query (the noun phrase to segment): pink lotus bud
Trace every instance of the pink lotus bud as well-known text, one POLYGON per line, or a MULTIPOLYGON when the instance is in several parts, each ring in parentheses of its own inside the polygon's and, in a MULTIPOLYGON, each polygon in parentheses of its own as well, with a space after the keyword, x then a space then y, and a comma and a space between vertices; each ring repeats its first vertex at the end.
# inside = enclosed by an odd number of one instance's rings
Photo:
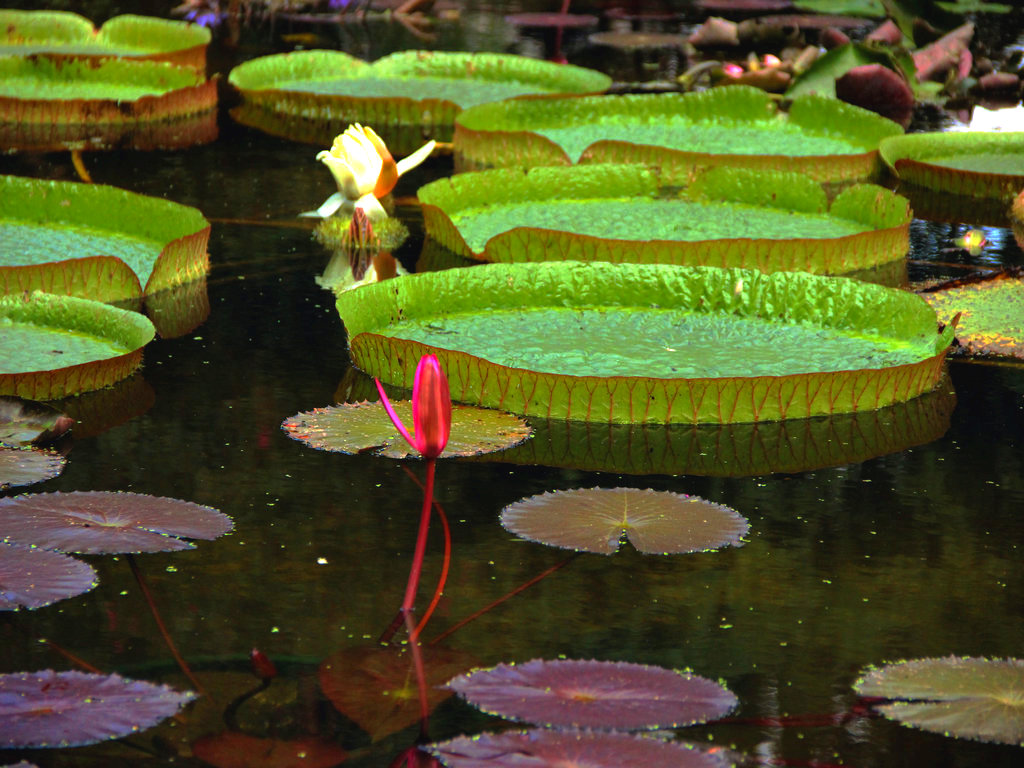
POLYGON ((374 379, 385 408, 394 425, 414 450, 429 459, 438 457, 446 445, 450 434, 452 409, 448 383, 436 356, 431 354, 421 358, 416 370, 412 392, 413 434, 409 432, 395 413, 379 381, 374 379))

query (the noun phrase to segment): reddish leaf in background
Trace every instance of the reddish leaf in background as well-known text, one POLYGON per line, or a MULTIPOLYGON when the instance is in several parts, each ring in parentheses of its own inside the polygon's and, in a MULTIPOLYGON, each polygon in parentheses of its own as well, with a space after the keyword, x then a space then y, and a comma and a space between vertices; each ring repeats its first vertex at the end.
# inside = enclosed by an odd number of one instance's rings
POLYGON ((471 704, 488 713, 541 725, 612 729, 632 729, 687 726, 721 717, 736 705, 736 697, 721 685, 705 678, 665 668, 631 663, 584 660, 534 660, 521 664, 501 664, 489 669, 475 670, 450 680, 447 686, 471 704))
MULTIPOLYGON (((418 691, 410 653, 389 648, 369 647, 354 647, 344 649, 328 657, 320 666, 319 677, 322 691, 336 708, 366 731, 374 742, 417 722, 420 718, 418 691)), ((423 646, 422 651, 428 689, 427 700, 431 709, 452 695, 452 691, 438 687, 453 676, 473 666, 473 660, 468 654, 436 646, 423 646)))
POLYGON ((626 766, 649 768, 727 768, 732 764, 723 753, 706 752, 685 743, 623 733, 606 733, 587 731, 559 731, 536 729, 518 732, 486 733, 470 737, 464 736, 426 747, 452 768, 565 768, 572 766, 591 768, 622 768, 626 766))
POLYGON ((165 686, 124 678, 116 674, 101 675, 72 671, 57 672, 45 670, 0 675, 0 747, 56 747, 79 746, 122 737, 150 727, 176 713, 181 706, 194 698, 193 693, 177 691, 165 686))
POLYGON ((218 768, 331 768, 345 761, 348 754, 336 744, 313 738, 306 738, 288 741, 261 738, 237 732, 229 731, 202 737, 193 744, 193 752, 196 757, 218 768))
POLYGON ((99 583, 92 567, 85 563, 63 554, 39 549, 33 549, 0 543, 0 610, 16 610, 23 607, 33 609, 89 591, 99 583))
POLYGON ((843 101, 872 111, 894 121, 906 128, 911 120, 915 104, 915 98, 907 82, 893 70, 876 63, 858 66, 849 70, 835 82, 836 96, 843 101))
POLYGON ((178 538, 215 539, 233 528, 232 519, 212 508, 181 500, 124 492, 56 492, 24 495, 0 499, 0 537, 7 541, 41 548, 90 554, 169 551, 195 548, 193 544, 178 538))

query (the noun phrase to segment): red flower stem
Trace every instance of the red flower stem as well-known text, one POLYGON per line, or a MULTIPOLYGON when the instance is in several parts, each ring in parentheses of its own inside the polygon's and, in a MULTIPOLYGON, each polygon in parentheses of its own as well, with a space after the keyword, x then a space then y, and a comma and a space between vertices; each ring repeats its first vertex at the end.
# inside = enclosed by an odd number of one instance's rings
MULTIPOLYGON (((430 604, 416 627, 415 636, 419 637, 442 596, 450 568, 452 545, 450 527, 444 510, 438 501, 434 500, 433 505, 442 525, 444 537, 444 553, 441 573, 430 604)), ((403 465, 403 469, 406 473, 422 490, 423 486, 407 466, 403 465)))
MULTIPOLYGON (((420 735, 422 739, 428 740, 429 710, 425 672, 420 644, 416 637, 415 616, 411 609, 404 614, 406 626, 410 637, 409 642, 416 678, 421 717, 420 718, 420 735)), ((433 460, 429 461, 433 465, 433 460)))
POLYGON ((45 638, 40 638, 40 641, 44 643, 52 650, 63 656, 74 664, 89 672, 97 674, 104 674, 101 670, 57 644, 45 638))
POLYGON ((179 653, 162 619, 146 583, 132 554, 126 554, 126 559, 163 638, 169 650, 182 672, 200 694, 206 695, 206 690, 194 675, 184 658, 179 653))
POLYGON ((542 572, 498 599, 468 616, 431 640, 428 645, 433 645, 439 642, 467 624, 516 595, 532 586, 563 567, 575 559, 578 552, 542 572))

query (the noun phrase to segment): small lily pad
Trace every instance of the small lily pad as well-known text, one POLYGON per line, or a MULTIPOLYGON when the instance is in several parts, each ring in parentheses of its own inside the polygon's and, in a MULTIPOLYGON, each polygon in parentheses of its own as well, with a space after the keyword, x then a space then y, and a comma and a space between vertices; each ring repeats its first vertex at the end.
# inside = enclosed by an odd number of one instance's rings
POLYGON ((134 552, 155 552, 191 549, 195 546, 184 539, 214 539, 230 531, 233 526, 230 518, 209 507, 175 499, 123 492, 56 492, 37 494, 28 494, 0 499, 0 540, 47 549, 90 554, 134 552))
POLYGON ((589 731, 535 729, 523 731, 508 731, 459 737, 424 747, 451 768, 521 768, 528 765, 532 768, 564 768, 568 766, 585 766, 589 768, 621 768, 625 766, 642 766, 646 768, 728 768, 733 764, 722 754, 713 754, 688 744, 623 733, 606 733, 589 731))
POLYGON ((997 355, 1024 358, 1024 277, 1003 273, 992 279, 965 282, 959 286, 920 294, 935 310, 941 321, 948 323, 959 313, 960 317, 955 333, 962 349, 973 355, 997 355))
MULTIPOLYGON (((359 402, 324 407, 300 413, 284 421, 281 428, 291 437, 317 449, 352 454, 369 452, 393 458, 405 458, 417 455, 395 428, 380 402, 359 402)), ((496 410, 464 406, 453 406, 451 434, 441 457, 472 456, 507 449, 529 438, 532 431, 524 421, 514 415, 496 410)), ((393 401, 392 406, 403 423, 412 424, 412 401, 393 401)))
POLYGON ((503 717, 548 726, 627 730, 683 727, 722 717, 736 705, 737 698, 722 685, 691 673, 635 663, 582 660, 534 660, 521 664, 500 664, 491 668, 474 670, 449 681, 447 687, 481 710, 503 717))
POLYGON ((141 363, 143 346, 154 338, 154 325, 144 316, 94 301, 68 296, 59 296, 37 292, 0 296, 0 394, 14 395, 33 400, 49 400, 105 387, 129 376, 141 363))
POLYGON ((14 447, 45 443, 55 440, 67 432, 74 423, 73 419, 48 405, 15 397, 0 396, 0 444, 14 447))
POLYGON ((176 713, 180 707, 194 698, 193 693, 176 691, 166 686, 124 678, 116 674, 102 675, 71 671, 57 672, 47 670, 39 672, 22 672, 0 675, 0 747, 14 748, 79 746, 122 737, 145 729, 176 713))
POLYGON ((902 180, 930 189, 973 197, 1010 199, 1024 189, 1024 132, 953 132, 949 133, 919 133, 887 138, 881 143, 880 150, 882 158, 902 180))
MULTIPOLYGON (((93 568, 86 563, 66 555, 42 549, 23 547, 0 542, 0 610, 34 609, 87 592, 98 584, 98 578, 93 568)), ((0 713, 4 709, 0 703, 0 713)))
POLYGON ((904 661, 869 670, 854 686, 858 694, 896 700, 874 707, 886 716, 909 726, 956 737, 1024 746, 1024 659, 994 659, 950 656, 943 658, 928 658, 904 661))
POLYGON ((66 463, 66 459, 58 453, 29 447, 17 447, 0 445, 0 490, 12 487, 25 486, 51 479, 61 474, 66 463))
POLYGON ((625 537, 638 551, 648 554, 669 554, 710 551, 726 546, 740 546, 749 529, 748 521, 731 508, 684 494, 627 488, 592 488, 545 493, 516 502, 502 510, 501 523, 506 529, 520 537, 557 547, 610 555, 616 552, 625 537))

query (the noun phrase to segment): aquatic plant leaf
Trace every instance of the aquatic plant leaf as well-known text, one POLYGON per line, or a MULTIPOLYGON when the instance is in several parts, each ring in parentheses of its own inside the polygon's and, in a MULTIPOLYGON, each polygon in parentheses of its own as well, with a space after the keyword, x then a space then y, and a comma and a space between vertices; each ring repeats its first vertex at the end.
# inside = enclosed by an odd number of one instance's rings
POLYGON ((57 672, 46 670, 37 672, 22 672, 0 675, 0 747, 58 747, 79 746, 122 737, 150 727, 177 712, 179 708, 193 699, 195 694, 173 690, 166 686, 125 678, 115 674, 103 675, 71 671, 57 672))
MULTIPOLYGON (((404 458, 418 456, 397 431, 380 402, 358 402, 325 407, 297 414, 282 422, 282 428, 289 436, 314 448, 351 454, 370 452, 393 458, 404 458)), ((453 405, 451 434, 441 457, 470 456, 502 450, 518 444, 529 438, 532 431, 524 421, 514 415, 497 410, 453 405)), ((393 401, 392 406, 404 423, 412 424, 412 401, 393 401)))
POLYGON ((0 490, 12 487, 25 486, 51 479, 61 474, 66 463, 64 457, 56 453, 29 447, 17 447, 0 445, 0 490))
POLYGON ((909 660, 869 669, 854 687, 858 694, 897 700, 874 707, 886 716, 909 726, 956 737, 1024 746, 1024 660, 949 656, 909 660))
POLYGON ((966 196, 1008 199, 1018 194, 1024 186, 1024 132, 952 132, 948 133, 921 133, 887 138, 881 143, 880 152, 883 159, 902 180, 927 188, 966 196))
MULTIPOLYGON (((404 649, 373 647, 353 647, 340 650, 325 659, 319 669, 320 686, 324 694, 338 710, 356 723, 376 741, 419 721, 420 714, 417 684, 410 654, 404 649)), ((468 654, 439 646, 428 645, 421 648, 425 668, 428 706, 432 709, 453 694, 441 686, 444 681, 472 666, 474 662, 468 654)))
POLYGON ((685 743, 623 733, 568 730, 533 729, 522 731, 508 731, 459 737, 424 747, 451 768, 562 768, 566 766, 585 766, 589 768, 620 768, 624 766, 642 766, 646 768, 728 768, 732 763, 722 755, 711 753, 685 743))
POLYGON ((756 88, 738 85, 695 93, 511 101, 472 106, 455 119, 454 150, 457 170, 583 163, 629 163, 657 167, 662 185, 686 185, 698 171, 720 165, 802 172, 820 181, 867 180, 878 172, 877 147, 882 138, 903 132, 898 125, 866 110, 815 94, 798 97, 784 117, 769 95, 756 88))
POLYGON ((0 396, 0 444, 17 447, 48 442, 56 439, 67 432, 75 421, 50 405, 8 396, 0 396))
POLYGON ((96 573, 87 563, 57 552, 0 543, 0 610, 35 609, 89 591, 99 583, 96 573))
POLYGON ((749 529, 748 521, 731 508, 685 494, 628 488, 590 488, 544 493, 521 500, 505 508, 501 514, 501 523, 509 531, 523 538, 557 547, 606 554, 616 553, 625 537, 638 551, 648 554, 669 554, 709 551, 726 546, 740 546, 749 529))
POLYGON ((207 247, 211 225, 197 209, 159 198, 151 197, 104 185, 0 176, 0 292, 9 293, 37 290, 109 302, 150 294, 204 277, 209 268, 207 247))
POLYGON ((488 669, 477 669, 449 680, 447 686, 475 707, 494 715, 539 725, 628 730, 678 727, 692 725, 721 717, 737 705, 736 697, 722 685, 702 677, 661 667, 630 663, 587 660, 538 660, 518 664, 500 664, 488 669))
POLYGON ((993 279, 973 282, 939 291, 920 294, 935 310, 941 321, 950 323, 955 315, 961 313, 955 333, 962 348, 970 354, 1000 355, 1024 358, 1024 278, 1003 275, 993 279))
POLYGON ((326 145, 351 122, 370 123, 394 154, 407 154, 421 145, 426 137, 449 142, 455 115, 469 105, 521 96, 603 92, 611 85, 611 78, 596 71, 508 54, 414 51, 403 51, 382 57, 371 64, 338 51, 314 50, 260 57, 237 66, 229 73, 229 82, 241 91, 245 103, 231 114, 242 123, 279 135, 326 145))
POLYGON ((227 731, 202 737, 192 744, 193 756, 217 768, 330 768, 345 761, 348 754, 335 743, 310 737, 293 740, 285 740, 262 738, 238 732, 227 731))
POLYGON ((89 300, 68 296, 58 296, 37 291, 30 294, 0 295, 0 322, 5 330, 0 336, 0 394, 13 395, 32 400, 50 400, 108 386, 130 375, 141 363, 142 349, 155 335, 153 324, 142 315, 89 300))
POLYGON ((505 262, 565 260, 659 263, 699 266, 756 268, 765 271, 792 270, 831 274, 845 273, 904 258, 909 246, 910 210, 907 201, 880 187, 860 184, 844 190, 829 208, 823 187, 808 177, 794 173, 722 167, 711 169, 676 198, 660 196, 654 174, 639 165, 604 165, 491 170, 440 179, 419 189, 426 232, 431 238, 459 255, 488 261, 505 262))
POLYGON ((76 492, 32 493, 0 499, 0 540, 48 549, 89 554, 172 551, 194 548, 192 544, 178 537, 193 539, 214 539, 230 531, 234 525, 229 517, 212 508, 181 500, 126 492, 76 492))
POLYGON ((657 265, 551 262, 534 264, 496 264, 439 273, 416 274, 343 294, 336 300, 356 366, 385 382, 409 387, 421 354, 437 354, 447 375, 453 400, 553 419, 623 423, 739 423, 875 409, 914 397, 934 388, 953 329, 938 334, 935 314, 920 297, 856 281, 791 272, 768 275, 755 271, 657 265))

